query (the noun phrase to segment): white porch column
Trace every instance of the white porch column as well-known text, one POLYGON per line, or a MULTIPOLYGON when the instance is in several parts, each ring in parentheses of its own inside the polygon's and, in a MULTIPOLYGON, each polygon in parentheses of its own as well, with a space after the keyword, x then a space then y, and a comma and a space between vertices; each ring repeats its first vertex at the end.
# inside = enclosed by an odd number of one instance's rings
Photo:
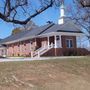
POLYGON ((47 38, 48 38, 48 49, 50 44, 49 37, 49 35, 47 38))
POLYGON ((59 35, 60 44, 60 48, 62 48, 62 44, 61 35, 59 35))
POLYGON ((79 37, 80 44, 80 48, 82 48, 81 39, 80 35, 79 37))
POLYGON ((33 51, 31 51, 31 58, 33 58, 33 51))
POLYGON ((55 34, 54 38, 55 48, 57 48, 57 39, 55 34))

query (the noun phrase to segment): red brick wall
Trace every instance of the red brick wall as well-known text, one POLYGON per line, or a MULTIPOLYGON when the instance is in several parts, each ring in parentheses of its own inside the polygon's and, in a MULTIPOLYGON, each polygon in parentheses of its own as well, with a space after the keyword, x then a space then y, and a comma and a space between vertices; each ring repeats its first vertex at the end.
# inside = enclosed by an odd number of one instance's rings
POLYGON ((20 49, 20 53, 19 51, 21 57, 22 56, 29 56, 30 52, 30 40, 25 41, 21 42, 20 43, 20 44, 18 48, 20 49))
MULTIPOLYGON (((7 56, 30 56, 30 51, 31 53, 30 48, 30 40, 25 40, 27 41, 22 41, 20 42, 7 45, 7 49, 8 47, 7 52, 7 56)), ((32 44, 32 46, 35 46, 35 40, 32 44)))
POLYGON ((55 48, 57 49, 53 48, 51 49, 47 52, 42 55, 42 57, 45 56, 71 56, 69 55, 77 56, 81 56, 84 55, 82 56, 89 55, 90 55, 90 51, 89 51, 84 48, 66 48, 68 49, 62 48, 55 48))
MULTIPOLYGON (((24 41, 12 44, 8 45, 7 48, 8 46, 7 52, 8 56, 30 56, 31 52, 31 48, 34 48, 34 50, 40 48, 41 46, 45 46, 48 45, 48 41, 47 37, 43 37, 45 38, 40 39, 42 38, 38 38, 24 41), (30 44, 30 41, 32 41, 32 44, 30 44)), ((60 48, 56 48, 58 49, 52 49, 48 51, 48 52, 43 55, 45 56, 61 56, 62 54, 62 49, 60 48)), ((68 39, 73 39, 74 48, 76 48, 76 37, 74 36, 63 36, 61 37, 62 41, 62 44, 63 48, 66 48, 66 45, 65 40, 68 39)), ((50 41, 50 45, 52 41, 54 44, 54 37, 49 37, 50 41)))
POLYGON ((73 41, 73 47, 74 45, 73 49, 74 48, 78 47, 76 45, 76 36, 61 36, 62 42, 62 46, 63 48, 67 48, 66 45, 66 39, 72 39, 73 41))
POLYGON ((43 56, 62 56, 63 55, 62 50, 62 48, 53 48, 51 49, 47 52, 42 55, 43 56))
MULTIPOLYGON (((32 56, 30 55, 31 53, 31 49, 35 50, 36 49, 40 48, 40 47, 48 45, 48 41, 47 37, 43 37, 45 38, 39 38, 28 40, 23 41, 11 44, 7 45, 8 49, 7 50, 7 55, 10 56, 32 56), (32 42, 30 45, 30 40, 32 42)), ((54 37, 50 37, 50 43, 53 42, 54 44, 54 37)))

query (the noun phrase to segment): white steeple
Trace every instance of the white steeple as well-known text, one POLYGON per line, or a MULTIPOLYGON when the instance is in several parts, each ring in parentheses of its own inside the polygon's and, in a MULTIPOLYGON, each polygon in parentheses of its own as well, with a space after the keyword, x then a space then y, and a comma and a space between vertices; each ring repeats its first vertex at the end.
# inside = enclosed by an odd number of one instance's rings
POLYGON ((64 3, 63 2, 60 8, 60 16, 58 22, 58 24, 64 24, 65 11, 64 3))

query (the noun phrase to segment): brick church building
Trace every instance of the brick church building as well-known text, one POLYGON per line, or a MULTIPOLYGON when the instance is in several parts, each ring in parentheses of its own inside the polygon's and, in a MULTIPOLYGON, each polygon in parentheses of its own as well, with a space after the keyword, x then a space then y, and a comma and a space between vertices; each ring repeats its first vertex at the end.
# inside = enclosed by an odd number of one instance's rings
POLYGON ((63 56, 65 53, 66 51, 68 54, 69 50, 73 50, 71 53, 71 55, 73 51, 74 53, 74 50, 80 50, 78 51, 82 50, 81 51, 83 50, 81 43, 82 38, 84 35, 81 30, 81 29, 78 25, 74 24, 74 22, 69 18, 65 15, 65 9, 63 4, 60 8, 60 12, 61 14, 58 21, 58 24, 57 24, 50 22, 47 24, 43 26, 38 27, 31 30, 26 30, 14 35, 12 35, 6 38, 1 40, 0 43, 0 56, 5 56, 9 57, 16 56, 27 56, 32 57, 49 56, 63 56))

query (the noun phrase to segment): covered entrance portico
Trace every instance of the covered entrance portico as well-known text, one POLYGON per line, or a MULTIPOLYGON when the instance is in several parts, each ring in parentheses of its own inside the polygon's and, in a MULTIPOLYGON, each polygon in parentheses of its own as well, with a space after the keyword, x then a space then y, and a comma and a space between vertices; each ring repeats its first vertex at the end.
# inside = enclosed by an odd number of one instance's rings
POLYGON ((53 46, 54 44, 54 48, 62 48, 62 46, 61 42, 62 44, 61 35, 49 35, 51 36, 47 36, 47 38, 48 46, 52 44, 53 46))
MULTIPOLYGON (((50 32, 52 33, 45 34, 38 36, 41 38, 45 38, 43 37, 47 38, 47 40, 45 44, 46 45, 41 45, 41 47, 45 46, 49 46, 48 47, 52 44, 54 47, 55 48, 62 48, 66 46, 63 44, 67 44, 65 42, 67 41, 63 40, 63 38, 64 36, 71 37, 75 37, 75 40, 71 42, 75 42, 73 43, 77 45, 73 45, 77 48, 78 47, 82 47, 81 44, 81 37, 84 35, 81 33, 77 33, 73 32, 75 33, 65 32, 50 32), (77 42, 79 40, 79 46, 77 42), (78 39, 78 40, 77 40, 77 39, 78 39)), ((66 39, 68 39, 67 37, 66 39)), ((73 38, 69 38, 71 39, 73 38)))
MULTIPOLYGON (((75 33, 65 32, 52 32, 47 34, 37 35, 39 36, 35 38, 39 38, 40 42, 41 46, 40 44, 41 47, 40 47, 34 51, 33 57, 34 55, 35 57, 38 56, 39 57, 45 53, 46 53, 52 49, 53 51, 54 49, 55 54, 53 55, 58 56, 56 55, 60 53, 58 51, 62 52, 59 50, 67 48, 78 48, 77 43, 77 36, 80 40, 81 38, 80 37, 84 34, 80 33, 77 33, 73 32, 75 33)), ((37 44, 37 39, 36 42, 37 44)))
MULTIPOLYGON (((46 38, 46 43, 44 40, 44 45, 41 45, 41 47, 47 46, 50 47, 48 46, 53 45, 55 49, 56 48, 62 48, 62 44, 61 35, 57 35, 54 33, 50 33, 46 35, 42 35, 41 37, 41 35, 37 37, 42 38, 46 38)), ((43 41, 42 40, 42 42, 43 42, 43 41)))

